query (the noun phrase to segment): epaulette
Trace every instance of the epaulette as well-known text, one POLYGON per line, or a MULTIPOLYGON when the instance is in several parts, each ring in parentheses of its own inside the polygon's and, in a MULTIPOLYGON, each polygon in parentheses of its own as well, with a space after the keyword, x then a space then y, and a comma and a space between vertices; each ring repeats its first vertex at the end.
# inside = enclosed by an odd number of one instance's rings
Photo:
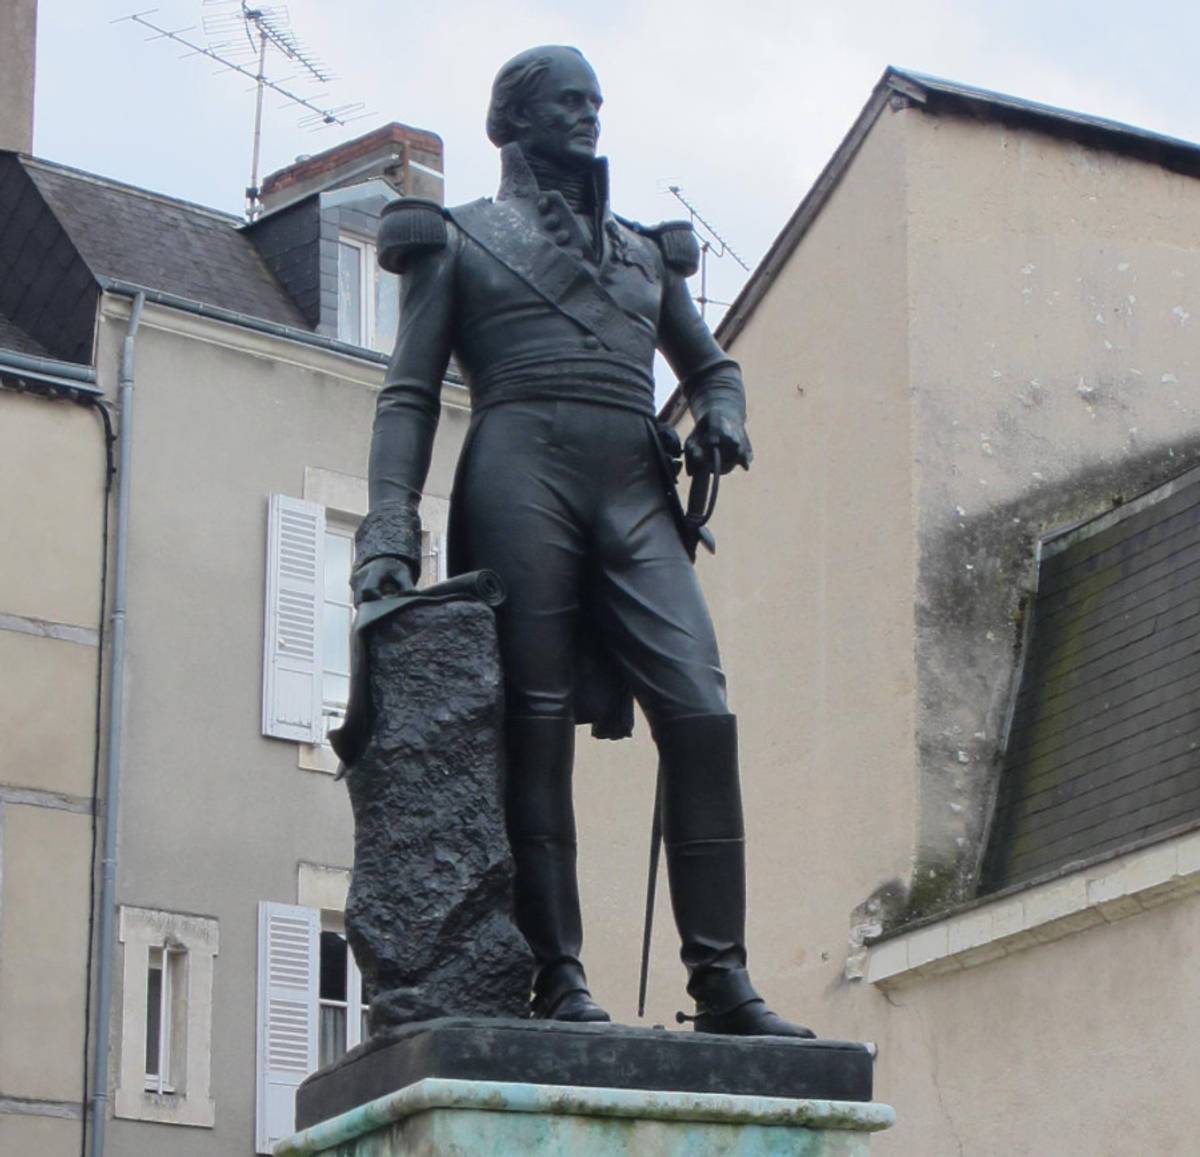
POLYGON ((650 226, 631 221, 626 223, 637 232, 653 240, 659 247, 668 268, 684 277, 690 277, 698 271, 700 263, 700 248, 691 222, 686 220, 673 220, 650 226))
POLYGON ((378 261, 382 268, 393 273, 402 273, 416 256, 446 247, 448 239, 447 227, 442 207, 432 200, 414 197, 403 197, 389 203, 382 212, 377 239, 378 261))

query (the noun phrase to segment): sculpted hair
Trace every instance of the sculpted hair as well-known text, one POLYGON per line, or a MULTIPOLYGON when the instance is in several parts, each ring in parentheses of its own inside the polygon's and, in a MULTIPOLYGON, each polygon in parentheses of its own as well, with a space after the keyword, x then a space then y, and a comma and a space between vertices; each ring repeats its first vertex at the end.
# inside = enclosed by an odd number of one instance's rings
POLYGON ((516 134, 510 119, 512 114, 532 93, 538 80, 548 69, 555 54, 569 52, 583 59, 583 55, 578 49, 568 46, 539 46, 520 53, 501 67, 494 80, 486 123, 487 137, 499 148, 515 139, 516 134))

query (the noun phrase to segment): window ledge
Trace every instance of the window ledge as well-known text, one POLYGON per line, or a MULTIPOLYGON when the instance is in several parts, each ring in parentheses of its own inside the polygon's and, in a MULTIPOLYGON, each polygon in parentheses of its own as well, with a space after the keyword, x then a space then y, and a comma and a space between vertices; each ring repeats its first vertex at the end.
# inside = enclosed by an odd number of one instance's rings
POLYGON ((1200 891, 1200 831, 1194 830, 1153 845, 976 906, 971 909, 877 943, 868 950, 864 973, 868 982, 887 988, 922 978, 968 969, 1041 943, 1048 943, 1093 926, 1114 921, 1200 891))
POLYGON ((118 1088, 115 1094, 114 1115, 120 1118, 202 1128, 213 1128, 215 1124, 215 1104, 209 1097, 197 1098, 176 1094, 118 1088))
POLYGON ((339 766, 339 759, 331 746, 327 743, 313 745, 309 744, 298 744, 298 767, 305 770, 316 771, 332 774, 336 774, 339 766))

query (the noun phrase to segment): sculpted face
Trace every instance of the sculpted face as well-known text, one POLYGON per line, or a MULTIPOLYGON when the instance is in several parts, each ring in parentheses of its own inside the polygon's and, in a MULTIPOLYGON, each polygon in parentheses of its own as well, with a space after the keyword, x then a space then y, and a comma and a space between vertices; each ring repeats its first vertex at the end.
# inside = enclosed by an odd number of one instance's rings
POLYGON ((550 162, 568 168, 576 168, 590 164, 595 158, 600 127, 598 115, 602 100, 598 81, 590 66, 574 52, 554 54, 549 68, 539 76, 533 94, 524 101, 513 117, 512 122, 517 131, 516 139, 526 153, 533 153, 550 162))

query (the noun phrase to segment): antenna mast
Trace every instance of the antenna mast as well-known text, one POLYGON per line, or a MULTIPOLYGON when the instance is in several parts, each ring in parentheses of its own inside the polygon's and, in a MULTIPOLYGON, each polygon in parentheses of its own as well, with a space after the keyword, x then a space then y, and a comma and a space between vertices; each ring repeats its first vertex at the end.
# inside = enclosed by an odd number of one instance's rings
POLYGON ((329 106, 318 103, 324 94, 307 97, 287 85, 293 78, 272 79, 266 72, 267 48, 273 48, 300 69, 299 81, 327 83, 335 79, 333 73, 297 39, 291 31, 286 7, 252 5, 246 0, 203 0, 204 8, 233 8, 225 12, 216 11, 203 17, 203 31, 209 39, 207 46, 187 37, 195 25, 171 30, 150 18, 158 9, 144 10, 121 18, 153 32, 146 40, 166 39, 187 49, 183 57, 202 55, 222 66, 218 71, 233 71, 255 82, 256 98, 250 184, 246 190, 246 216, 252 222, 261 212, 259 178, 264 94, 268 88, 307 113, 299 122, 301 126, 316 130, 333 124, 343 126, 366 115, 363 103, 329 106))
POLYGON ((719 259, 728 255, 745 271, 749 273, 749 266, 710 223, 706 220, 684 195, 679 185, 670 185, 667 190, 687 209, 694 229, 699 225, 703 231, 697 230, 700 239, 701 255, 700 272, 701 280, 700 293, 696 299, 700 307, 701 317, 705 316, 707 304, 726 305, 731 303, 708 298, 707 293, 707 262, 710 251, 719 259))

